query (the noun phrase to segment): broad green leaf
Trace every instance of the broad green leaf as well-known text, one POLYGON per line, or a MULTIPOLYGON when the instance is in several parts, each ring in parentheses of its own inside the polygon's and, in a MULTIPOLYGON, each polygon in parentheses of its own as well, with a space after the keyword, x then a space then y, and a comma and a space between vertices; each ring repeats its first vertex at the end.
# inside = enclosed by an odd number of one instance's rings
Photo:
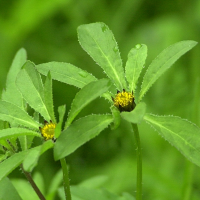
POLYGON ((76 121, 72 124, 65 130, 63 131, 58 139, 55 144, 54 152, 54 156, 55 160, 57 160, 66 156, 70 154, 76 150, 79 147, 88 141, 96 136, 109 125, 112 121, 112 115, 91 115, 80 119, 76 121))
POLYGON ((199 166, 200 166, 200 128, 198 127, 194 124, 186 120, 179 118, 181 117, 169 116, 158 116, 150 114, 146 114, 144 117, 147 123, 148 123, 165 139, 172 145, 176 147, 182 154, 192 162, 199 166))
POLYGON ((1 101, 0 99, 0 119, 6 121, 7 121, 12 124, 12 123, 16 123, 22 126, 29 127, 34 129, 38 129, 40 125, 38 122, 34 121, 32 117, 31 117, 23 110, 19 107, 11 103, 5 101, 1 101))
POLYGON ((23 99, 21 94, 18 90, 16 86, 15 82, 17 75, 22 67, 26 61, 27 56, 26 53, 25 49, 21 48, 16 54, 9 71, 7 76, 6 83, 6 89, 2 94, 2 100, 9 102, 16 105, 22 109, 24 109, 23 103, 23 99))
POLYGON ((79 42, 82 47, 105 72, 107 75, 113 82, 117 88, 121 91, 127 88, 125 79, 124 70, 122 66, 122 62, 119 51, 117 43, 112 32, 108 27, 106 24, 99 22, 101 23, 93 23, 79 26, 77 32, 78 30, 78 36, 79 42))
POLYGON ((146 108, 146 104, 144 102, 140 102, 131 112, 123 112, 121 113, 122 119, 123 117, 126 121, 137 124, 141 122, 145 114, 146 108))
POLYGON ((50 117, 49 113, 45 104, 44 95, 44 90, 41 78, 39 73, 37 72, 33 63, 29 61, 27 61, 23 68, 19 73, 17 77, 16 82, 17 86, 24 98, 30 106, 42 115, 46 121, 50 121, 50 117))
POLYGON ((141 100, 144 95, 158 78, 170 67, 174 64, 174 62, 180 58, 181 56, 194 47, 197 43, 197 42, 187 40, 189 41, 182 41, 174 44, 170 46, 164 50, 158 55, 156 59, 154 59, 148 68, 144 77, 139 97, 139 101, 141 100))
POLYGON ((27 152, 25 151, 21 151, 23 152, 17 153, 8 158, 2 162, 0 164, 0 181, 6 176, 10 173, 22 163, 25 158, 27 154, 27 152))
POLYGON ((53 101, 52 86, 52 81, 50 71, 47 75, 44 85, 44 95, 45 105, 47 109, 51 119, 53 123, 57 123, 56 122, 54 111, 53 101))
POLYGON ((107 79, 100 79, 102 80, 95 81, 90 83, 82 88, 76 95, 72 103, 70 112, 69 112, 67 121, 65 127, 66 128, 71 124, 74 119, 82 109, 86 106, 92 101, 104 93, 110 88, 111 84, 109 80, 107 79))
POLYGON ((12 184, 10 180, 6 177, 4 178, 0 181, 0 199, 3 200, 22 200, 20 196, 13 185, 12 184))
POLYGON ((41 137, 41 135, 37 132, 23 128, 10 128, 6 129, 0 130, 0 139, 8 139, 14 137, 16 137, 24 135, 30 135, 38 137, 41 137))
POLYGON ((54 144, 52 141, 53 140, 49 140, 45 142, 41 145, 36 148, 33 148, 29 150, 26 157, 23 162, 23 166, 24 168, 27 172, 31 172, 36 165, 37 165, 39 157, 46 151, 51 148, 53 148, 54 144))
POLYGON ((56 124, 55 132, 55 136, 53 137, 58 138, 61 133, 62 129, 63 119, 65 114, 66 108, 66 107, 67 106, 63 105, 58 107, 59 121, 57 125, 56 124))
POLYGON ((36 64, 36 69, 42 74, 47 76, 48 72, 50 71, 52 78, 52 79, 57 80, 61 82, 81 88, 91 82, 97 80, 94 76, 83 70, 73 65, 68 63, 58 62, 48 62, 50 63, 45 63, 37 65, 36 64))
POLYGON ((129 84, 129 90, 133 92, 135 95, 135 88, 136 90, 138 80, 142 70, 144 66, 147 55, 147 46, 143 44, 141 45, 139 44, 134 47, 136 48, 132 48, 129 53, 125 68, 125 72, 126 78, 129 84))
POLYGON ((111 105, 111 110, 113 117, 113 123, 111 123, 111 130, 115 130, 117 127, 118 129, 118 127, 120 124, 121 120, 120 111, 117 109, 119 108, 117 108, 113 105, 112 107, 111 105))

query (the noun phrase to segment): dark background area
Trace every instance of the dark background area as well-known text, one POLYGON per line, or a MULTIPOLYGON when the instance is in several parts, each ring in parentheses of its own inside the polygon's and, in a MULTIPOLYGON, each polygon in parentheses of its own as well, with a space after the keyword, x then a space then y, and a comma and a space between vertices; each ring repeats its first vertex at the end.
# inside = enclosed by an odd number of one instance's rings
MULTIPOLYGON (((0 91, 5 87, 6 76, 16 51, 23 46, 27 50, 28 58, 36 64, 53 61, 68 62, 89 72, 99 78, 106 77, 103 72, 79 45, 76 30, 79 25, 89 23, 101 21, 107 24, 113 32, 118 43, 123 62, 125 64, 129 50, 137 44, 146 44, 148 48, 148 56, 145 66, 145 70, 150 63, 163 49, 176 42, 183 40, 191 40, 200 41, 200 1, 172 0, 165 1, 153 0, 78 0, 0 0, 0 91)), ((113 132, 109 128, 103 131, 100 135, 83 146, 67 158, 70 169, 71 184, 76 184, 86 179, 99 175, 108 175, 108 180, 104 187, 120 195, 124 191, 134 194, 136 174, 136 160, 134 140, 129 124, 123 121, 120 127, 113 132)), ((144 199, 153 200, 159 200, 180 199, 184 186, 184 178, 187 174, 188 161, 173 147, 159 136, 156 132, 143 122, 139 127, 143 152, 143 175, 144 199)), ((200 59, 200 48, 199 43, 197 46, 177 61, 153 86, 145 96, 144 100, 148 107, 148 112, 163 115, 177 115, 199 124, 199 117, 194 100, 195 92, 199 90, 198 84, 200 71, 199 67, 200 59)), ((54 81, 53 87, 55 111, 59 105, 65 104, 68 112, 70 105, 78 89, 68 85, 54 81)), ((59 163, 53 161, 52 151, 50 150, 41 157, 38 165, 33 173, 37 171, 41 172, 45 180, 45 188, 47 191, 48 183, 60 167, 59 163)), ((81 112, 79 117, 94 113, 110 113, 109 103, 100 97, 81 112)), ((194 174, 192 186, 192 200, 200 199, 199 168, 194 165, 194 174)), ((18 170, 12 176, 18 176, 18 170)))

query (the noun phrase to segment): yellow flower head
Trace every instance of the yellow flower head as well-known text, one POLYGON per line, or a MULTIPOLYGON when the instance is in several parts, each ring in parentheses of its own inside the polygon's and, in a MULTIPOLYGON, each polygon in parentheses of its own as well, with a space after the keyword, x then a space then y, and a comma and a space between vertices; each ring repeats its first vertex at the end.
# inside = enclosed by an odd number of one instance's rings
POLYGON ((115 97, 114 99, 113 97, 114 104, 119 110, 120 112, 124 111, 128 111, 129 112, 133 110, 135 106, 134 99, 134 97, 132 93, 128 92, 127 92, 124 90, 121 92, 118 91, 115 97))
POLYGON ((41 133, 42 135, 45 139, 46 140, 53 139, 54 138, 55 130, 56 125, 54 123, 50 122, 51 123, 46 123, 43 128, 40 128, 41 133))

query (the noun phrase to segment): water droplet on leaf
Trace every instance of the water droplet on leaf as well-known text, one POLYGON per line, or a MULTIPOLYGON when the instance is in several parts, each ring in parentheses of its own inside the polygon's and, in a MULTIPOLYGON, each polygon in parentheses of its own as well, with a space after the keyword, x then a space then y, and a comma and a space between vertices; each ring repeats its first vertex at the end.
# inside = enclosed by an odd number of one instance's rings
POLYGON ((141 44, 137 44, 135 47, 137 49, 139 49, 143 46, 141 44))
POLYGON ((108 26, 104 25, 101 27, 103 32, 104 32, 109 29, 106 27, 108 26))
POLYGON ((116 54, 118 51, 118 50, 117 46, 113 48, 113 50, 116 54))
POLYGON ((87 73, 83 71, 77 73, 79 74, 79 75, 85 78, 86 76, 87 78, 87 73))

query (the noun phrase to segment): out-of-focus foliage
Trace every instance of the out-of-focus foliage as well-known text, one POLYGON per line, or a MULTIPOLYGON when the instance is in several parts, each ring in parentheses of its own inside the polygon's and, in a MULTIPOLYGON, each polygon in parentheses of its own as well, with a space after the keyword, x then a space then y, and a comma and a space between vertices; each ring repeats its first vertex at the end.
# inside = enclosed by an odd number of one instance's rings
MULTIPOLYGON (((113 32, 117 40, 123 61, 125 66, 129 50, 137 44, 146 44, 148 48, 148 54, 145 67, 164 49, 170 45, 182 40, 189 40, 200 41, 200 1, 173 0, 163 1, 154 0, 150 1, 146 0, 92 0, 50 0, 7 0, 0 0, 0 91, 5 87, 5 78, 14 55, 19 48, 24 47, 28 54, 28 59, 38 64, 53 61, 59 61, 68 62, 89 72, 99 78, 105 77, 102 71, 82 49, 79 44, 76 30, 79 25, 99 21, 106 23, 113 32)), ((102 174, 108 176, 108 180, 103 186, 112 191, 118 193, 124 191, 134 193, 136 174, 136 161, 134 139, 129 124, 122 120, 120 127, 113 131, 107 129, 67 158, 70 168, 71 183, 76 184, 88 178, 102 174)), ((200 125, 199 110, 199 76, 200 72, 199 65, 200 46, 198 45, 176 62, 173 67, 164 74, 144 97, 144 101, 148 104, 148 111, 162 115, 172 114, 186 118, 200 125)), ((154 131, 149 129, 149 127, 143 122, 139 127, 143 152, 143 165, 144 199, 157 200, 180 199, 184 188, 184 180, 188 173, 188 161, 176 149, 166 142, 154 131)), ((68 113, 71 102, 78 89, 53 80, 53 91, 55 107, 65 104, 68 113)), ((59 163, 54 163, 47 151, 41 158, 36 170, 40 170, 44 177, 46 191, 48 190, 49 182, 59 167, 59 163)), ((96 100, 81 112, 80 117, 90 113, 110 113, 108 102, 101 98, 96 100)), ((200 180, 199 169, 195 166, 193 170, 195 174, 192 186, 192 200, 199 199, 200 195, 199 180, 200 180)), ((18 172, 10 176, 16 178, 18 172)))

